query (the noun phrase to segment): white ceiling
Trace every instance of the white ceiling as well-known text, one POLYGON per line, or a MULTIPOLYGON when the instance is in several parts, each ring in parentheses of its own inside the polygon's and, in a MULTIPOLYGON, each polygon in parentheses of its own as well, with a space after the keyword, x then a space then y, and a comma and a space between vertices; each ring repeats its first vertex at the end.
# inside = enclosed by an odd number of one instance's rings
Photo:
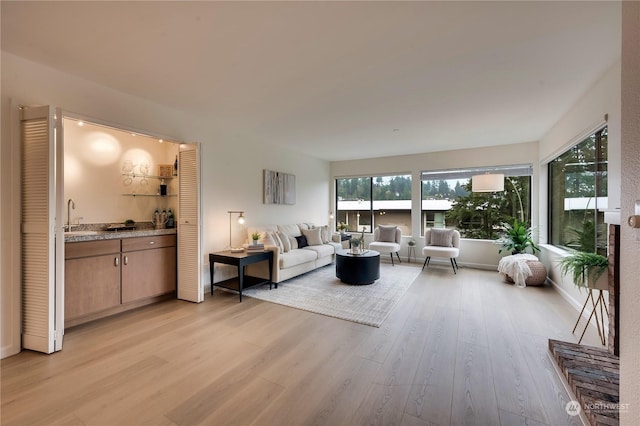
POLYGON ((2 49, 26 58, 161 104, 198 115, 222 130, 256 142, 282 145, 327 160, 355 159, 515 143, 539 140, 568 110, 620 57, 620 6, 619 2, 268 2, 2 2, 2 49))

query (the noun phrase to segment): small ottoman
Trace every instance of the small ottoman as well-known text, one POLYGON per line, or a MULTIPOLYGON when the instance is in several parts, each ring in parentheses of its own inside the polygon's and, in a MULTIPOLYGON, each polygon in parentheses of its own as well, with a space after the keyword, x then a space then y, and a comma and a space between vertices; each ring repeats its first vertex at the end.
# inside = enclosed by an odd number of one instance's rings
MULTIPOLYGON (((525 261, 527 265, 531 271, 531 275, 525 279, 525 284, 528 286, 537 286, 542 285, 545 283, 547 276, 547 272, 546 267, 540 261, 532 260, 525 261)), ((508 275, 506 275, 506 280, 511 283, 514 283, 514 280, 508 275)))

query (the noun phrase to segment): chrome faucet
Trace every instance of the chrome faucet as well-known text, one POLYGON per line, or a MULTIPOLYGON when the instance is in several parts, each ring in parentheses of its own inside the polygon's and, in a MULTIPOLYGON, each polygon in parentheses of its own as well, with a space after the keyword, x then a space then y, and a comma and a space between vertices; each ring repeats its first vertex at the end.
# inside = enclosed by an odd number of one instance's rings
POLYGON ((71 209, 75 209, 75 205, 74 201, 70 198, 68 201, 67 206, 67 222, 66 231, 71 231, 71 227, 70 216, 71 209))

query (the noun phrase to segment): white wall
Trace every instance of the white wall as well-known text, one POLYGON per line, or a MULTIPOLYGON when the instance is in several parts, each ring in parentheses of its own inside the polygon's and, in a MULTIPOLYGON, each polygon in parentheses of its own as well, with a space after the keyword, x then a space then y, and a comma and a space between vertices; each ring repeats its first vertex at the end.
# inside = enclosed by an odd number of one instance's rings
MULTIPOLYGON (((421 192, 421 172, 428 170, 432 171, 472 167, 523 164, 533 163, 532 196, 532 224, 536 226, 538 219, 538 202, 535 196, 538 192, 538 169, 536 159, 538 155, 538 146, 537 142, 515 144, 473 149, 469 149, 361 160, 331 162, 331 179, 354 176, 369 176, 389 174, 412 174, 412 197, 415 201, 412 205, 412 233, 416 240, 416 256, 421 259, 424 242, 421 236, 421 213, 420 206, 421 192)), ((466 240, 462 239, 458 264, 496 270, 500 258, 507 253, 498 254, 499 247, 493 241, 483 240, 466 240)), ((407 253, 406 245, 408 238, 403 238, 402 253, 407 253)), ((332 198, 334 190, 332 185, 332 198)))
MULTIPOLYGON (((179 148, 179 144, 166 142, 160 143, 157 139, 96 125, 85 123, 81 128, 77 121, 66 119, 64 123, 64 184, 65 200, 73 198, 76 208, 71 210, 71 224, 120 223, 129 218, 137 222, 150 222, 155 208, 164 209, 171 208, 176 211, 178 197, 130 196, 123 196, 123 194, 138 193, 158 194, 160 180, 150 177, 145 180, 139 177, 131 178, 122 175, 122 165, 126 159, 136 166, 133 171, 140 175, 140 164, 144 162, 148 165, 148 175, 158 175, 158 164, 173 164, 179 148)), ((168 194, 177 194, 178 179, 168 178, 164 181, 168 186, 168 194)))
POLYGON ((622 178, 621 205, 622 215, 621 238, 621 281, 620 316, 621 320, 620 341, 620 402, 629 405, 621 413, 621 425, 640 425, 640 331, 640 261, 640 229, 634 229, 625 224, 628 216, 634 214, 634 203, 640 201, 640 57, 638 50, 640 43, 640 2, 623 2, 622 15, 623 42, 622 47, 622 178))
MULTIPOLYGON (((598 124, 604 122, 604 115, 608 114, 608 188, 609 208, 620 208, 621 156, 621 111, 620 107, 621 91, 620 63, 618 62, 603 75, 550 130, 540 141, 541 182, 540 187, 540 238, 545 242, 548 229, 547 206, 547 162, 590 134, 598 124)), ((570 277, 562 277, 558 262, 565 252, 543 243, 541 257, 547 267, 549 277, 560 293, 577 311, 581 308, 588 294, 574 285, 570 277)))
POLYGON ((2 151, 1 212, 2 240, 0 244, 0 258, 2 262, 2 282, 0 288, 0 298, 2 302, 1 348, 0 356, 4 357, 20 351, 19 316, 20 297, 19 240, 19 158, 16 141, 18 133, 13 125, 16 117, 9 105, 12 99, 23 105, 55 105, 70 113, 92 118, 97 122, 170 140, 201 143, 202 213, 203 220, 202 238, 203 282, 208 283, 208 253, 228 246, 228 210, 245 210, 247 217, 247 225, 272 222, 277 223, 311 221, 321 224, 328 222, 329 200, 329 163, 265 144, 258 140, 251 140, 240 131, 232 135, 222 134, 207 120, 198 120, 185 113, 152 103, 32 62, 2 51, 1 77, 2 81, 2 151), (294 206, 262 205, 262 169, 267 169, 296 174, 297 202, 294 206))

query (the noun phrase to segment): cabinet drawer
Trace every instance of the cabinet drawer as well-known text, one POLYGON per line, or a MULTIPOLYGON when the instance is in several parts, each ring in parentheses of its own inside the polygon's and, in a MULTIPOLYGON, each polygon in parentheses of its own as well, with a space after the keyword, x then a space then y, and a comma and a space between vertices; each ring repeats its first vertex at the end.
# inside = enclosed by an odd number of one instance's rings
POLYGON ((65 244, 65 259, 81 258, 115 253, 120 253, 120 242, 119 238, 114 240, 83 241, 81 242, 71 242, 65 244))
POLYGON ((138 237, 122 239, 122 252, 134 251, 176 246, 176 234, 171 235, 165 235, 146 237, 138 237))

